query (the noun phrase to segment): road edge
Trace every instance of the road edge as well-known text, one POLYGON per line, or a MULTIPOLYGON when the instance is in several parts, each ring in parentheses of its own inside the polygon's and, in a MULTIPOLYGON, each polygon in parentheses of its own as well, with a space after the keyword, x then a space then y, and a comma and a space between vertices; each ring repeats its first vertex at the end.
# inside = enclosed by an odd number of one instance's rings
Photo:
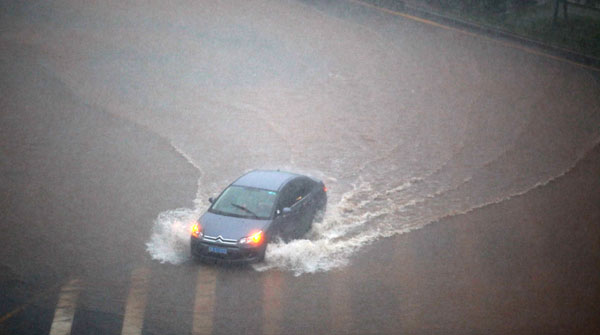
POLYGON ((428 11, 422 8, 415 7, 403 1, 359 0, 345 0, 364 6, 379 10, 390 14, 394 14, 409 18, 413 17, 421 22, 426 23, 429 21, 443 27, 460 30, 465 32, 484 36, 495 40, 512 43, 519 46, 527 48, 533 48, 532 51, 543 52, 552 58, 558 58, 594 71, 600 72, 600 59, 592 56, 579 53, 575 51, 552 45, 489 26, 485 26, 455 18, 428 11))

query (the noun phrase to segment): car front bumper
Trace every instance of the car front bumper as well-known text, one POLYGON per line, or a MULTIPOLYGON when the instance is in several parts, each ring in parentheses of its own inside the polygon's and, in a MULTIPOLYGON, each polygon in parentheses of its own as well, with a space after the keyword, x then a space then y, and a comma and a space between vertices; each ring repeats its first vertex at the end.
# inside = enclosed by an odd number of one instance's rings
POLYGON ((264 245, 259 247, 251 248, 235 246, 227 244, 221 244, 208 242, 192 237, 190 241, 191 253, 193 256, 201 260, 212 261, 222 261, 230 263, 251 263, 261 261, 261 254, 264 253, 264 245), (227 250, 226 254, 213 252, 209 251, 209 247, 215 247, 225 249, 227 250))

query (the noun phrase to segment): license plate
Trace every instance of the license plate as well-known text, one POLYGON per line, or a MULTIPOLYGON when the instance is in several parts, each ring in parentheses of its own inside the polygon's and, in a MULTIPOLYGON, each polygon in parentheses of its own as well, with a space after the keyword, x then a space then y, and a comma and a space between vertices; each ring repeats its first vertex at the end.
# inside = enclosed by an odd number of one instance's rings
POLYGON ((208 247, 209 252, 221 254, 227 254, 227 250, 228 249, 224 248, 217 247, 211 246, 208 247))

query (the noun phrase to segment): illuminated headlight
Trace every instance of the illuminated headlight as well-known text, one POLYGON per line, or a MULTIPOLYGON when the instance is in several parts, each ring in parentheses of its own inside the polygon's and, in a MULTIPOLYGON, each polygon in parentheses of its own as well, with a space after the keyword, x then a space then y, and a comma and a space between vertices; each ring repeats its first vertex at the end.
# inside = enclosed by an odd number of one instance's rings
POLYGON ((251 235, 240 239, 239 242, 241 244, 260 245, 263 239, 263 232, 261 231, 257 231, 259 232, 254 233, 251 235))
POLYGON ((191 235, 196 238, 202 238, 203 234, 202 230, 202 226, 198 223, 196 223, 192 226, 191 231, 191 235))

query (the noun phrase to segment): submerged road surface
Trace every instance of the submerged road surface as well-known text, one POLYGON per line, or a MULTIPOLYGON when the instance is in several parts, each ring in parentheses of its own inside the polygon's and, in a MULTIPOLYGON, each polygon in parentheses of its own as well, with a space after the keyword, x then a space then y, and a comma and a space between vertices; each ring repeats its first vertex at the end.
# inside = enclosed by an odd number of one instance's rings
POLYGON ((19 334, 588 334, 600 333, 600 146, 600 78, 597 71, 482 36, 420 21, 352 1, 133 1, 80 2, 66 1, 2 2, 0 11, 0 333, 19 334), (237 267, 198 264, 189 257, 189 227, 217 193, 242 173, 255 168, 277 168, 309 174, 322 179, 330 190, 326 215, 303 240, 270 243, 264 264, 237 267))

